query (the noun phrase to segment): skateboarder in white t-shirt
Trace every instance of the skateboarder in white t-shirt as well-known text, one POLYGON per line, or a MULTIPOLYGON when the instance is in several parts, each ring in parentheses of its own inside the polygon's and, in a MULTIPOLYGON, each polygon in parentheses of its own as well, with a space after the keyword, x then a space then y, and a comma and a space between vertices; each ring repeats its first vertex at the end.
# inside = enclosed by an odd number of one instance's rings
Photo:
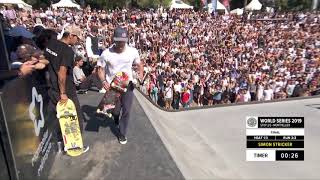
POLYGON ((116 125, 119 127, 119 132, 118 139, 121 144, 126 144, 127 142, 126 134, 130 117, 130 112, 133 99, 133 91, 134 87, 132 82, 133 78, 132 65, 136 64, 138 68, 138 72, 140 80, 144 79, 143 78, 143 65, 140 59, 139 54, 137 49, 127 45, 128 39, 128 33, 126 29, 121 27, 117 27, 114 32, 113 41, 114 39, 114 44, 108 49, 104 50, 100 58, 97 63, 99 67, 99 76, 102 82, 105 89, 107 90, 110 88, 110 84, 114 76, 118 72, 124 72, 128 74, 130 82, 128 87, 128 91, 120 96, 120 103, 117 104, 113 115, 114 116, 116 125), (119 120, 120 111, 122 110, 122 114, 119 120))

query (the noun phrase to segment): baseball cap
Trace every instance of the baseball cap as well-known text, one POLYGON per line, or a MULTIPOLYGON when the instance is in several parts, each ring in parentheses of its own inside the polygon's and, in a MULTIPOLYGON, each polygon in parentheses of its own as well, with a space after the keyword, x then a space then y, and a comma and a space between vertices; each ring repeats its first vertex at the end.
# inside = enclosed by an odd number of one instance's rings
POLYGON ((18 57, 20 61, 24 62, 28 60, 32 56, 37 57, 43 55, 43 52, 40 50, 31 45, 27 44, 22 44, 24 45, 20 45, 17 49, 16 51, 17 57, 18 57))
POLYGON ((127 42, 128 40, 128 33, 126 29, 121 27, 117 27, 114 31, 114 33, 113 40, 116 41, 122 41, 127 42))
POLYGON ((70 25, 65 28, 65 32, 67 32, 73 35, 75 35, 79 37, 80 39, 81 37, 81 32, 79 27, 74 25, 70 25))
POLYGON ((17 26, 13 28, 9 31, 9 35, 15 37, 17 37, 22 36, 22 37, 30 39, 34 37, 34 35, 24 27, 22 26, 17 26))
POLYGON ((45 27, 43 25, 39 24, 38 24, 36 25, 35 25, 32 32, 35 36, 39 36, 42 32, 44 29, 45 31, 45 27))

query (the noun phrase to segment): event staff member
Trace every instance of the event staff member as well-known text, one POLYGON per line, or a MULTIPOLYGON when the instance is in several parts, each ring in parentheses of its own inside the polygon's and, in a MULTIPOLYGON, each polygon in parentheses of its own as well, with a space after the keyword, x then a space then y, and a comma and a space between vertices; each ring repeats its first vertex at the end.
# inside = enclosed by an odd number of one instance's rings
POLYGON ((99 69, 99 76, 103 83, 103 85, 106 90, 110 88, 110 84, 113 78, 117 72, 124 72, 128 74, 130 82, 126 93, 122 94, 120 98, 120 102, 116 105, 114 113, 115 122, 119 127, 119 132, 118 139, 121 144, 127 144, 127 137, 126 137, 130 116, 130 112, 134 96, 133 92, 134 86, 132 82, 133 80, 133 74, 132 65, 136 64, 138 68, 139 78, 142 79, 143 77, 143 64, 140 60, 139 54, 137 49, 129 46, 127 43, 128 41, 128 33, 126 29, 121 27, 117 27, 114 32, 113 40, 114 44, 103 52, 97 64, 100 68, 99 69), (122 114, 119 120, 119 114, 122 109, 122 114))
POLYGON ((89 58, 99 58, 99 40, 97 36, 98 34, 98 28, 95 26, 91 28, 91 33, 87 36, 86 41, 86 51, 89 58))
MULTIPOLYGON (((58 40, 53 39, 49 41, 47 48, 45 50, 45 56, 50 62, 48 66, 49 78, 49 89, 48 93, 50 98, 49 108, 55 111, 57 103, 66 103, 68 99, 71 99, 74 103, 76 107, 80 126, 81 132, 83 131, 83 115, 81 110, 79 101, 77 97, 76 91, 76 87, 73 81, 73 74, 74 52, 70 46, 75 45, 81 36, 80 30, 77 26, 71 25, 66 27, 65 31, 62 37, 62 39, 58 40)), ((57 140, 62 141, 61 133, 59 124, 57 124, 57 140)), ((89 150, 89 146, 84 146, 84 152, 89 150)))
POLYGON ((89 76, 92 71, 93 70, 98 59, 100 54, 99 49, 99 38, 97 37, 98 33, 98 27, 94 26, 91 29, 91 33, 89 33, 86 39, 85 45, 86 51, 88 58, 84 65, 84 70, 86 75, 89 76))

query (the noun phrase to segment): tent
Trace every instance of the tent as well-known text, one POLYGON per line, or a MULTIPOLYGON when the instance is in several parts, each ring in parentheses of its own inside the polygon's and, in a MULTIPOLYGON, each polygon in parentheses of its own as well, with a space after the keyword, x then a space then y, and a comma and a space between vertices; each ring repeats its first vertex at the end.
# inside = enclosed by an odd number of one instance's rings
POLYGON ((274 8, 270 7, 266 7, 266 11, 269 13, 273 13, 274 12, 274 8))
POLYGON ((236 9, 235 9, 229 12, 232 14, 242 15, 243 13, 243 9, 238 8, 236 9))
MULTIPOLYGON (((217 10, 224 10, 226 15, 227 13, 228 15, 228 10, 226 8, 223 4, 218 1, 220 0, 217 0, 217 10)), ((208 12, 211 13, 212 13, 213 9, 212 7, 212 3, 209 3, 208 6, 208 12)))
POLYGON ((193 9, 193 6, 191 6, 185 3, 180 0, 173 0, 170 6, 170 10, 175 9, 193 9))
POLYGON ((260 0, 253 0, 244 8, 247 10, 252 11, 257 10, 261 10, 262 6, 262 4, 258 1, 260 0))
POLYGON ((28 4, 21 0, 0 0, 0 4, 11 4, 16 5, 20 8, 28 10, 32 10, 32 6, 28 4))
POLYGON ((81 9, 79 4, 78 4, 72 0, 60 0, 59 2, 52 5, 52 8, 56 9, 62 7, 70 8, 74 8, 81 9))

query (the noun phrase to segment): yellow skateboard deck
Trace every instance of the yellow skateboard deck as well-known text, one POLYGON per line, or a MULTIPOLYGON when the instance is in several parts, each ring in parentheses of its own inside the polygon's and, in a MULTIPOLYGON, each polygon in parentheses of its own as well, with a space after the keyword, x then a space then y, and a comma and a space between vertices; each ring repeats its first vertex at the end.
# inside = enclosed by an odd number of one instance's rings
POLYGON ((78 156, 82 154, 83 152, 83 144, 79 123, 76 108, 72 100, 68 99, 67 103, 63 105, 58 102, 56 107, 57 115, 57 119, 58 117, 64 144, 64 150, 68 155, 73 156, 78 156))

